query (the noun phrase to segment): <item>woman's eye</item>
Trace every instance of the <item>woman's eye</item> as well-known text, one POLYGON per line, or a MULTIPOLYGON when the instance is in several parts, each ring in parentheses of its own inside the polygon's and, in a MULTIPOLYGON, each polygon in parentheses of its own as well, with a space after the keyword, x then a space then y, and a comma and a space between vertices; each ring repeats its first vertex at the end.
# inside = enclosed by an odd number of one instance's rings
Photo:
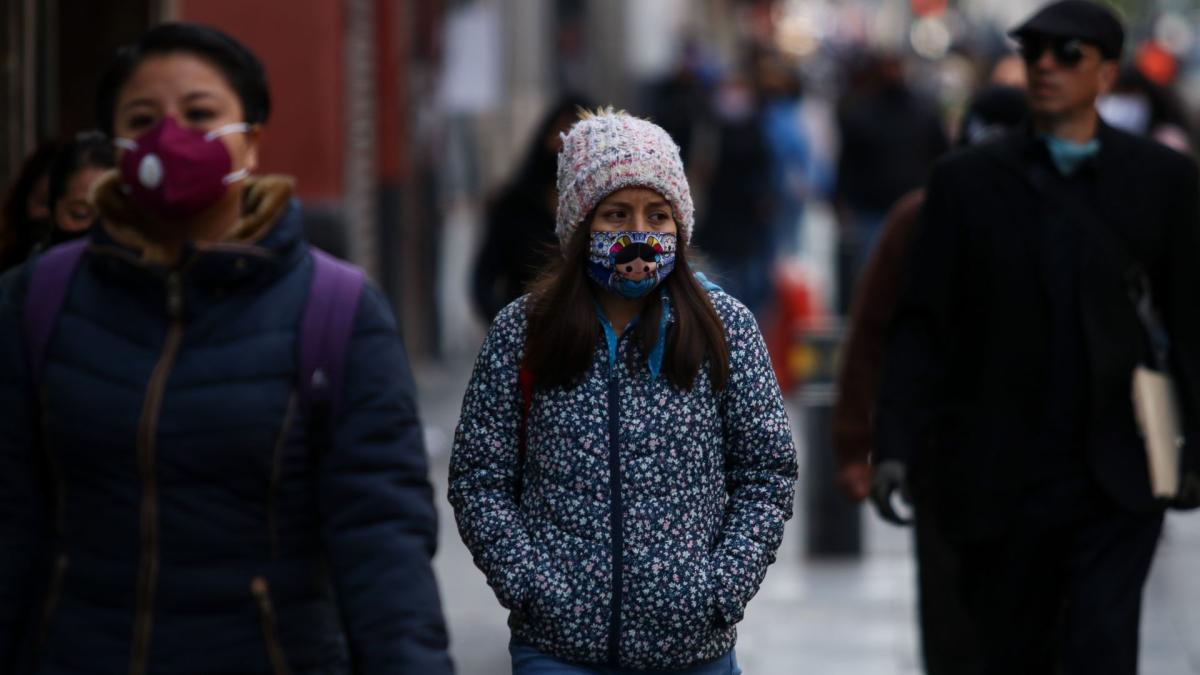
POLYGON ((613 210, 606 213, 606 218, 611 219, 624 219, 626 214, 623 210, 613 210))
POLYGON ((150 115, 140 114, 130 118, 127 122, 128 127, 135 130, 147 128, 152 125, 153 125, 156 120, 154 116, 150 115))
POLYGON ((186 112, 186 117, 189 122, 204 122, 213 119, 216 115, 215 111, 205 108, 194 108, 196 109, 191 109, 186 112))
POLYGON ((79 221, 92 220, 92 212, 87 210, 83 211, 74 211, 70 211, 68 215, 73 219, 79 221))

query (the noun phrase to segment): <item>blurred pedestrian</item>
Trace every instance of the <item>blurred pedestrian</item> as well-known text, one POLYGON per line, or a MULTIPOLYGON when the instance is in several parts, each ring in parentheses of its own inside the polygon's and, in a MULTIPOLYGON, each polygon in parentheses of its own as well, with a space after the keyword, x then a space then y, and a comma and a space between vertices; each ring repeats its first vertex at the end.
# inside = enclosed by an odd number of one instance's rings
POLYGON ((1127 65, 1121 71, 1112 91, 1099 98, 1098 107, 1102 119, 1109 125, 1135 135, 1146 136, 1180 152, 1188 153, 1192 151, 1192 133, 1181 103, 1171 90, 1154 82, 1133 65, 1127 65))
POLYGON ((0 595, 0 660, 6 672, 255 673, 451 673, 446 634, 431 564, 437 532, 407 360, 386 300, 352 268, 309 252, 289 177, 252 175, 271 102, 261 63, 245 46, 214 28, 163 23, 120 52, 103 76, 97 99, 99 127, 119 145, 118 168, 97 184, 95 201, 103 223, 83 239, 50 249, 0 284, 0 595))
POLYGON ((762 100, 762 114, 763 130, 770 156, 770 182, 774 193, 771 200, 772 246, 776 256, 796 256, 801 252, 803 239, 802 225, 806 200, 813 189, 812 175, 814 164, 808 134, 803 122, 803 89, 799 75, 780 53, 763 49, 755 54, 755 81, 762 100))
POLYGON ((702 165, 706 158, 697 157, 696 153, 704 154, 704 141, 698 138, 710 123, 712 92, 717 82, 719 71, 708 48, 694 34, 683 37, 683 42, 675 68, 663 78, 651 83, 645 95, 644 107, 649 111, 649 117, 665 130, 677 144, 686 169, 690 172, 694 170, 694 161, 698 159, 702 165))
POLYGON ((757 316, 761 314, 770 298, 775 246, 772 224, 775 194, 771 180, 772 156, 764 130, 760 97, 752 81, 739 73, 732 73, 723 80, 715 93, 714 112, 715 161, 707 185, 704 217, 697 223, 695 242, 724 288, 757 316))
POLYGON ((933 163, 949 146, 936 104, 907 85, 903 59, 897 54, 880 53, 868 56, 860 88, 849 93, 838 105, 838 128, 841 141, 834 198, 843 253, 839 275, 839 308, 845 312, 855 283, 877 239, 886 213, 902 196, 923 184, 933 163))
MULTIPOLYGON (((872 424, 883 360, 886 330, 897 303, 910 241, 924 201, 924 190, 916 190, 903 197, 890 212, 856 289, 837 387, 838 397, 833 413, 833 436, 837 457, 839 486, 851 498, 860 502, 868 496, 872 482, 872 424)), ((932 487, 924 476, 913 476, 910 487, 914 505, 914 523, 918 568, 918 603, 925 672, 931 675, 967 675, 980 672, 978 645, 961 596, 958 554, 940 527, 932 487)), ((1024 123, 1028 112, 1024 91, 1014 87, 990 86, 974 95, 961 121, 957 142, 962 147, 991 141, 1024 123)), ((877 505, 885 518, 892 522, 902 521, 886 500, 877 505)))
POLYGON ((485 217, 485 235, 476 260, 473 284, 476 310, 489 324, 499 311, 526 292, 528 285, 552 258, 557 248, 555 229, 556 190, 555 183, 558 151, 561 146, 560 134, 568 130, 577 117, 578 110, 587 108, 590 102, 577 95, 569 94, 560 98, 546 113, 536 129, 522 164, 506 186, 487 206, 485 217))
POLYGON ((24 261, 37 243, 43 239, 50 226, 49 189, 49 170, 58 148, 57 142, 45 142, 27 157, 6 195, 0 217, 0 273, 24 261))
POLYGON ((115 157, 111 141, 99 131, 80 133, 62 145, 50 167, 48 185, 48 203, 51 216, 51 226, 44 239, 45 246, 49 246, 85 236, 99 218, 95 206, 91 200, 91 189, 106 172, 115 166, 115 157))
MULTIPOLYGON (((1098 119, 1095 102, 1116 81, 1124 29, 1108 8, 1085 0, 1064 0, 1045 6, 1013 31, 1027 65, 1031 124, 999 140, 952 155, 935 167, 908 260, 908 275, 888 341, 878 410, 875 464, 881 505, 907 489, 904 474, 932 481, 933 512, 960 554, 963 593, 988 674, 1133 673, 1137 670, 1141 594, 1161 529, 1164 503, 1152 495, 1147 457, 1131 405, 1131 381, 1137 363, 1150 360, 1152 350, 1130 293, 1148 282, 1171 344, 1186 433, 1192 437, 1200 417, 1200 314, 1198 172, 1190 158, 1111 128, 1098 119)), ((1191 437, 1183 448, 1183 488, 1174 505, 1191 507, 1200 503, 1200 459, 1191 437)))
POLYGON ((993 85, 1013 87, 1024 90, 1027 86, 1024 61, 1019 54, 1008 52, 995 61, 989 75, 989 83, 993 85))
POLYGON ((695 276, 688 261, 694 209, 677 147, 661 127, 610 109, 583 116, 565 138, 559 161, 557 231, 563 254, 531 291, 498 315, 482 348, 463 405, 451 458, 449 495, 464 540, 510 618, 513 673, 740 673, 734 654, 735 627, 773 559, 791 511, 797 464, 787 417, 754 317, 741 303, 695 276))

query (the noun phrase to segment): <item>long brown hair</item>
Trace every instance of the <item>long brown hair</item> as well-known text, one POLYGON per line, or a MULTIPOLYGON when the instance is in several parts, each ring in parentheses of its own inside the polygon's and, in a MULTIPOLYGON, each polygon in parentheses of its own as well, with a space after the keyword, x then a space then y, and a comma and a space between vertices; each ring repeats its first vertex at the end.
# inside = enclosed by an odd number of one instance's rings
MULTIPOLYGON (((600 327, 593 292, 584 270, 592 218, 590 214, 574 233, 568 243, 565 256, 554 254, 555 262, 530 285, 531 300, 524 364, 532 373, 538 386, 570 386, 578 382, 591 365, 600 327)), ((676 312, 676 321, 668 326, 662 372, 677 387, 690 390, 705 359, 710 361, 710 375, 714 388, 723 388, 729 376, 729 355, 723 323, 689 264, 685 235, 680 231, 674 270, 663 281, 676 312)), ((643 365, 657 341, 663 303, 650 301, 645 304, 633 333, 641 343, 643 365)))

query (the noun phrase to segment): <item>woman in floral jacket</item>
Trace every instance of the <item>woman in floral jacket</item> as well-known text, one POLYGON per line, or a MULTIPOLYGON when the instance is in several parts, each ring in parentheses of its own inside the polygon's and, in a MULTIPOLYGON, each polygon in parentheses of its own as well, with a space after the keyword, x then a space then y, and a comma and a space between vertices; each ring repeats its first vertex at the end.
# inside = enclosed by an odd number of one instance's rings
POLYGON ((734 656, 735 626, 773 559, 792 509, 796 464, 788 420, 755 319, 741 303, 696 276, 688 266, 687 245, 693 225, 692 201, 676 145, 661 127, 612 109, 585 115, 565 136, 559 159, 557 231, 563 254, 529 294, 509 305, 495 320, 476 363, 455 438, 449 494, 461 534, 503 606, 509 609, 514 673, 629 673, 649 669, 689 673, 740 673, 734 656))

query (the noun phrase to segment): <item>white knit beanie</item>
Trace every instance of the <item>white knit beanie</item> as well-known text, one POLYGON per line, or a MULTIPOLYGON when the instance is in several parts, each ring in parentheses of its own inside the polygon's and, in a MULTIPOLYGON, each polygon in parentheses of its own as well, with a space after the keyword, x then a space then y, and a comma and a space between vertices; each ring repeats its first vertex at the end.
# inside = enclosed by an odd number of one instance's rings
POLYGON ((563 142, 558 158, 557 182, 558 196, 556 232, 564 252, 571 237, 583 219, 609 194, 626 187, 645 187, 660 193, 672 206, 677 225, 686 242, 690 242, 694 219, 694 207, 678 147, 665 130, 649 121, 609 108, 585 114, 562 136, 563 142))

